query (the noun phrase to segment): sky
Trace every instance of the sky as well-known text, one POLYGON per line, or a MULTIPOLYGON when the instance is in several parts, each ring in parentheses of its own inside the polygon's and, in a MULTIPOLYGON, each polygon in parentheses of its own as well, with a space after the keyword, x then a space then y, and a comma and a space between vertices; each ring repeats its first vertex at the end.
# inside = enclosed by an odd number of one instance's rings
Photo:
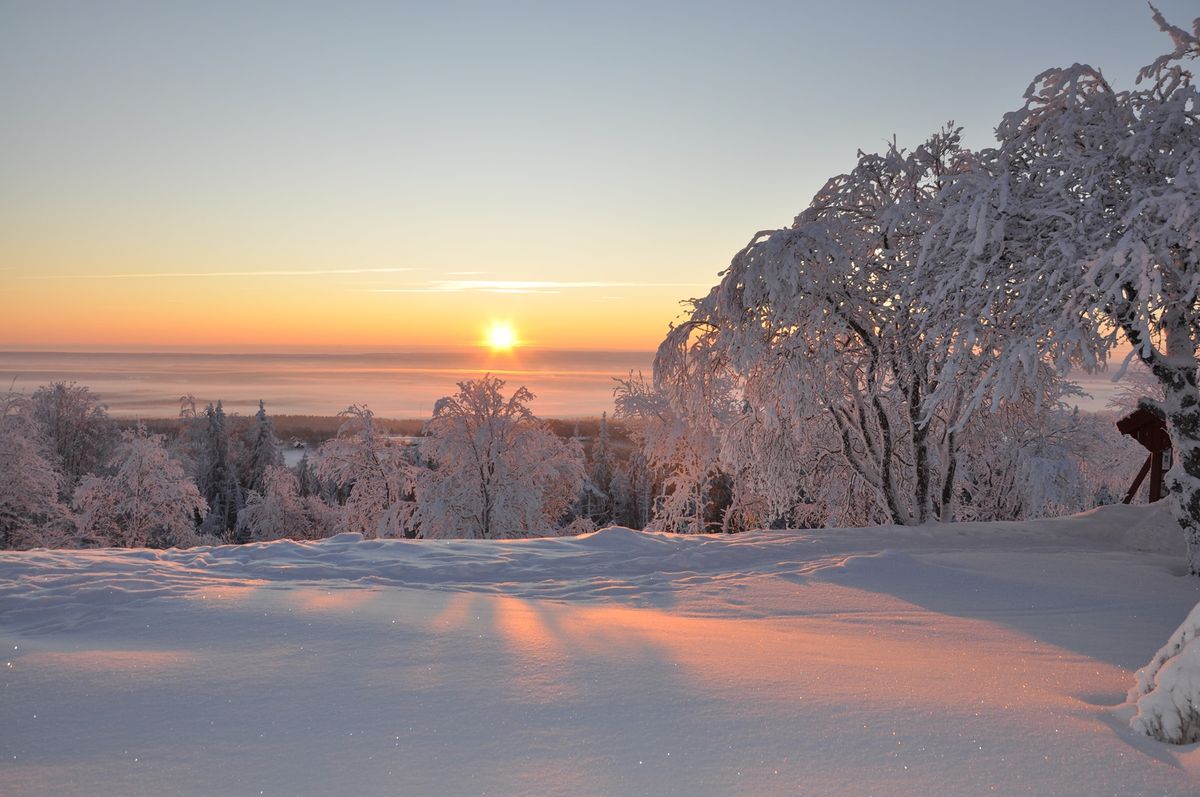
MULTIPOLYGON (((0 2, 0 347, 125 349, 314 348, 414 349, 476 346, 494 321, 511 322, 521 344, 548 348, 645 351, 656 347, 684 299, 705 294, 734 253, 759 230, 785 226, 829 176, 851 169, 857 149, 877 150, 893 136, 913 146, 950 118, 965 127, 967 145, 986 146, 1002 114, 1019 106, 1024 87, 1041 69, 1090 62, 1121 86, 1169 44, 1136 0, 969 2, 606 3, 0 2)), ((1194 2, 1166 0, 1158 5, 1172 22, 1186 26, 1197 10, 1194 2)))

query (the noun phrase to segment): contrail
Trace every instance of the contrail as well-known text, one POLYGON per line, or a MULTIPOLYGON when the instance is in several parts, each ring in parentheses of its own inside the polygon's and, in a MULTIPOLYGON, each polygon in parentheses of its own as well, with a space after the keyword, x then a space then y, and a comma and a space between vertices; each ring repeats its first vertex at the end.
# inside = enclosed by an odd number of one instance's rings
POLYGON ((423 286, 388 288, 372 288, 363 290, 374 293, 449 293, 472 292, 503 293, 555 293, 565 290, 625 288, 695 288, 712 287, 708 284, 696 283, 585 281, 487 280, 437 280, 423 286))
POLYGON ((304 276, 367 274, 386 274, 412 272, 413 268, 354 268, 349 269, 281 270, 247 271, 164 272, 135 273, 24 275, 22 279, 47 280, 99 279, 133 279, 140 278, 163 279, 186 278, 249 277, 304 276))

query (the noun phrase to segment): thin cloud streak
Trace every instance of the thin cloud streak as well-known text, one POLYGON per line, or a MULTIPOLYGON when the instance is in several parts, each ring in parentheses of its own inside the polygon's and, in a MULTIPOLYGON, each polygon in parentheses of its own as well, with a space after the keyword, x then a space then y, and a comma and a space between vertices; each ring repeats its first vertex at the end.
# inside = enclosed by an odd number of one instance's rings
POLYGON ((250 271, 173 272, 85 274, 24 275, 23 279, 38 280, 112 279, 136 279, 140 278, 155 279, 190 278, 256 277, 297 276, 322 276, 368 274, 391 274, 413 272, 414 268, 361 268, 355 269, 278 270, 250 271))
POLYGON ((568 290, 631 288, 703 288, 712 286, 700 283, 577 281, 473 280, 438 280, 423 286, 387 288, 372 288, 363 290, 374 293, 558 293, 568 290))

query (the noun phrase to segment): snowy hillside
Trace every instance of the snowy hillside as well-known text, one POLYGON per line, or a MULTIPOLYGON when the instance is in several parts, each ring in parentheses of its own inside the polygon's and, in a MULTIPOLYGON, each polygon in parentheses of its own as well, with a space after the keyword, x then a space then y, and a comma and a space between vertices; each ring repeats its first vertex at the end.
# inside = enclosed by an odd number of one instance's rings
POLYGON ((745 534, 727 537, 670 536, 612 528, 582 537, 510 541, 364 541, 352 534, 314 543, 270 543, 193 549, 0 552, 0 662, 0 782, 6 795, 446 794, 1193 795, 1200 791, 1200 749, 1160 744, 1130 732, 1124 699, 1135 669, 1146 663, 1200 598, 1200 580, 1182 577, 1177 534, 1161 507, 1110 507, 1077 517, 1036 522, 745 534))

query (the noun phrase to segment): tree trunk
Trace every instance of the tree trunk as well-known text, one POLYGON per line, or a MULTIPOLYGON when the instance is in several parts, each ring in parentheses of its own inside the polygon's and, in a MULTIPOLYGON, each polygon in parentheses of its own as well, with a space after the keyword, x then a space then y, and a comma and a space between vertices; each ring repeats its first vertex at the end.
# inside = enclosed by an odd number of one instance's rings
POLYGON ((908 406, 911 429, 915 474, 917 523, 922 524, 929 521, 931 514, 931 479, 928 437, 929 429, 928 423, 922 421, 922 395, 919 378, 916 378, 908 394, 908 406))
POLYGON ((1176 461, 1167 475, 1167 486, 1173 498, 1173 513, 1185 536, 1189 575, 1200 575, 1200 391, 1197 384, 1197 363, 1194 342, 1183 319, 1171 313, 1164 318, 1167 335, 1167 357, 1154 357, 1151 368, 1165 388, 1164 412, 1170 428, 1176 461))
POLYGON ((947 434, 946 452, 945 456, 947 461, 942 488, 940 518, 941 522, 952 522, 954 518, 955 481, 957 465, 956 434, 951 429, 947 434))
POLYGON ((1165 412, 1171 431, 1176 463, 1166 475, 1167 487, 1173 498, 1174 515, 1185 536, 1189 574, 1200 575, 1200 392, 1197 388, 1196 367, 1194 362, 1188 367, 1155 366, 1155 372, 1166 388, 1165 412))

